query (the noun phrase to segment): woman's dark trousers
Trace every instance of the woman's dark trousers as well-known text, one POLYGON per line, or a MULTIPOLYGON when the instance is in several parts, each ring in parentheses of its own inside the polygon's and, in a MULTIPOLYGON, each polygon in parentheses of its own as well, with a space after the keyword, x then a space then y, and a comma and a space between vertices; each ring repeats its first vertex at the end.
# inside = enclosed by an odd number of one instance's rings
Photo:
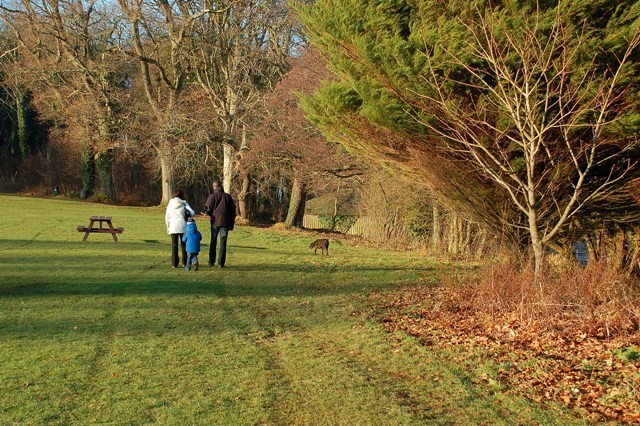
POLYGON ((178 246, 179 244, 181 248, 182 260, 182 265, 185 266, 186 264, 187 253, 186 252, 185 244, 182 240, 182 236, 185 234, 171 234, 172 242, 172 267, 177 268, 179 264, 179 259, 178 246))

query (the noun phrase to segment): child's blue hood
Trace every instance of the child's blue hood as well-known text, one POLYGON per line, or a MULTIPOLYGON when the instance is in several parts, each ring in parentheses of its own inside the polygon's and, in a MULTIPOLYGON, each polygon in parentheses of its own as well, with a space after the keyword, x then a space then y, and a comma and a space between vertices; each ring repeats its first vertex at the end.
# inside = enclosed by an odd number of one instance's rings
POLYGON ((194 222, 187 222, 187 226, 186 231, 187 234, 192 234, 196 232, 197 230, 196 223, 194 222))

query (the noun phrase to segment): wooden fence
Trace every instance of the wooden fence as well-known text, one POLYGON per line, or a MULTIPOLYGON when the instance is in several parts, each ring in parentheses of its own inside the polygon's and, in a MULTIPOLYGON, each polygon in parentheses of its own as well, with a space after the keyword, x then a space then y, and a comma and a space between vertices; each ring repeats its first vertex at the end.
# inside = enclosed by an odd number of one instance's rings
MULTIPOLYGON (((373 233, 373 222, 369 218, 363 217, 359 217, 353 225, 349 228, 345 234, 350 235, 361 236, 365 236, 369 235, 373 233)), ((303 227, 309 229, 324 229, 321 223, 320 216, 317 215, 305 214, 303 218, 303 227)))

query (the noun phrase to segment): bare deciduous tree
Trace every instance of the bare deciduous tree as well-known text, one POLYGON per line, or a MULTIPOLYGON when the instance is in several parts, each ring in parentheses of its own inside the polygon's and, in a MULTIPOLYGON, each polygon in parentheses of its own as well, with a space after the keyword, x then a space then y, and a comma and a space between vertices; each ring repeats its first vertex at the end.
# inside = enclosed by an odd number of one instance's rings
POLYGON ((640 44, 640 34, 627 41, 627 47, 615 66, 604 69, 593 65, 586 73, 579 68, 577 58, 584 54, 585 39, 566 32, 559 13, 549 33, 543 31, 536 15, 520 31, 509 34, 502 34, 498 24, 499 16, 489 13, 467 27, 472 38, 466 41, 468 50, 463 53, 473 55, 474 61, 463 58, 461 52, 449 51, 444 55, 457 70, 471 77, 463 81, 452 73, 443 75, 439 67, 427 57, 425 81, 433 94, 423 93, 410 104, 418 121, 440 137, 445 156, 467 162, 476 172, 506 193, 515 211, 520 213, 524 221, 514 220, 507 225, 525 229, 534 253, 536 276, 540 271, 546 247, 559 237, 571 219, 589 205, 598 204, 602 207, 606 200, 624 193, 629 189, 625 186, 639 160, 629 156, 638 148, 639 139, 608 131, 625 111, 625 88, 621 81, 631 55, 640 44), (458 96, 454 91, 461 87, 477 94, 470 104, 468 96, 458 96))
MULTIPOLYGON (((262 1, 254 0, 226 0, 221 2, 214 2, 222 12, 197 21, 189 47, 190 63, 198 83, 206 95, 211 111, 209 124, 212 130, 213 141, 223 145, 223 187, 230 192, 234 158, 241 162, 243 153, 248 149, 248 117, 262 102, 267 91, 271 90, 288 66, 288 59, 301 38, 292 12, 285 0, 262 1)), ((249 189, 250 180, 245 167, 240 166, 243 191, 238 195, 243 198, 249 189)))
POLYGON ((41 113, 81 129, 90 149, 98 162, 102 193, 112 200, 117 198, 111 170, 112 149, 117 145, 118 105, 119 87, 118 64, 109 52, 114 29, 113 16, 107 3, 95 0, 86 1, 78 0, 18 0, 10 6, 2 6, 2 17, 14 32, 19 43, 19 57, 13 69, 21 84, 29 87, 41 101, 38 106, 41 113))
POLYGON ((168 203, 174 189, 173 162, 173 150, 181 136, 180 131, 187 107, 181 109, 181 103, 186 92, 188 80, 192 72, 186 52, 194 37, 194 29, 198 21, 210 19, 217 14, 223 13, 225 9, 215 2, 188 1, 167 1, 117 0, 128 24, 122 28, 120 47, 126 54, 138 61, 138 81, 141 86, 152 119, 149 125, 149 142, 156 152, 160 163, 162 186, 162 204, 168 203))
POLYGON ((285 222, 286 226, 301 226, 308 191, 321 191, 341 181, 343 186, 350 181, 364 174, 364 167, 351 156, 326 140, 305 118, 303 112, 299 106, 299 95, 312 93, 324 79, 328 79, 332 75, 326 67, 326 62, 314 48, 307 48, 302 56, 292 61, 292 69, 268 97, 261 124, 254 139, 252 152, 248 156, 248 163, 256 169, 262 169, 259 173, 286 176, 291 183, 290 204, 285 222))

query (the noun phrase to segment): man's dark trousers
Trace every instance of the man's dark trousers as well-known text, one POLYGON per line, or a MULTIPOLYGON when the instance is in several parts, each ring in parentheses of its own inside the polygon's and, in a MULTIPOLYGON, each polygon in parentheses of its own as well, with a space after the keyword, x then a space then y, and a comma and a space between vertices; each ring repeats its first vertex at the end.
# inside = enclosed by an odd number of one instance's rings
POLYGON ((211 240, 209 254, 209 265, 213 266, 215 262, 216 253, 216 249, 218 234, 220 235, 220 247, 218 257, 218 267, 224 267, 226 259, 226 251, 228 232, 228 227, 216 226, 211 226, 211 240))

